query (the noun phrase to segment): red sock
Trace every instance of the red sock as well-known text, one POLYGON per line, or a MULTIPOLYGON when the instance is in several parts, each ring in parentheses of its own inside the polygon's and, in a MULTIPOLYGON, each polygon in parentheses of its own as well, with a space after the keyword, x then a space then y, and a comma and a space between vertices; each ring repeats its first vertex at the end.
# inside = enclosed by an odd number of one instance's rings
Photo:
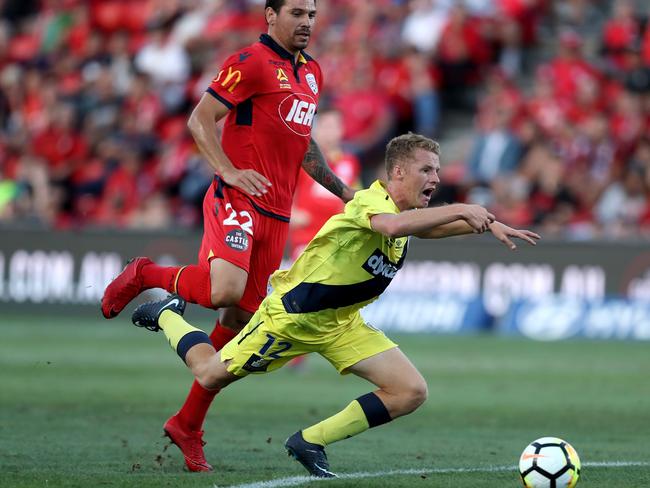
MULTIPOLYGON (((205 418, 212 402, 219 390, 207 390, 200 386, 198 382, 194 381, 185 402, 177 414, 181 425, 193 431, 197 431, 201 430, 205 418)), ((215 328, 210 336, 213 345, 217 351, 221 350, 225 344, 237 335, 237 331, 224 327, 217 321, 215 328)))
POLYGON ((160 266, 154 263, 145 265, 141 269, 141 274, 145 288, 162 288, 171 293, 175 293, 174 282, 178 271, 182 269, 181 267, 168 267, 160 266))
POLYGON ((184 267, 179 270, 178 275, 175 279, 175 290, 171 291, 177 293, 189 302, 198 304, 204 307, 214 309, 211 300, 211 282, 209 269, 198 265, 190 265, 184 267))

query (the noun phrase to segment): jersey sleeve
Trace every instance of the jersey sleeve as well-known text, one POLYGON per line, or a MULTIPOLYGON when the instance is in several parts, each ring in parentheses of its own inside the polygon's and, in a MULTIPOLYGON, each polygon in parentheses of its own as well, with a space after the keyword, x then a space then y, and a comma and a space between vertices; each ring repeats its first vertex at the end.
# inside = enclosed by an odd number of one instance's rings
POLYGON ((230 56, 224 63, 218 74, 212 81, 207 91, 230 109, 254 95, 259 89, 260 78, 259 73, 259 64, 260 54, 255 52, 244 49, 230 56))
POLYGON ((345 212, 348 217, 357 225, 365 229, 372 230, 370 222, 370 218, 374 215, 386 213, 396 213, 392 204, 382 193, 370 190, 356 192, 354 199, 346 205, 345 212))

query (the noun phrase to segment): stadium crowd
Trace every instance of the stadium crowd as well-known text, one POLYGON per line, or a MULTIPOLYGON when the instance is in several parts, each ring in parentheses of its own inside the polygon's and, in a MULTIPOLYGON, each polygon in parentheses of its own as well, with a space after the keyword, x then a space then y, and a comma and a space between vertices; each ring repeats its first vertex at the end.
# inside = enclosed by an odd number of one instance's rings
MULTIPOLYGON (((375 0, 319 0, 315 37, 307 51, 320 62, 325 75, 324 104, 340 110, 344 120, 344 149, 359 158, 366 185, 377 173, 386 140, 406 129, 441 139, 445 150, 445 116, 454 112, 474 115, 473 139, 459 161, 444 161, 444 182, 436 201, 454 200, 480 203, 495 211, 508 224, 577 239, 650 235, 650 28, 645 11, 629 1, 569 0, 375 0)), ((265 29, 261 0, 4 0, 0 5, 0 221, 57 228, 104 227, 135 229, 192 228, 201 226, 201 200, 212 177, 186 129, 187 117, 229 53, 256 40, 265 29)))

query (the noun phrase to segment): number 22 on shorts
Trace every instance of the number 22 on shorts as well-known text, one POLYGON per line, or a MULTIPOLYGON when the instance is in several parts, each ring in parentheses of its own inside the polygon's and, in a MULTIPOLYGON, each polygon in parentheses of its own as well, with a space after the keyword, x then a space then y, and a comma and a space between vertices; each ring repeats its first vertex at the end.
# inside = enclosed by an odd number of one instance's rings
POLYGON ((252 217, 249 212, 245 210, 238 212, 233 208, 231 203, 226 203, 225 208, 226 212, 228 212, 228 216, 223 220, 223 225, 237 226, 252 236, 253 234, 253 221, 252 217), (242 222, 236 217, 242 218, 242 222))

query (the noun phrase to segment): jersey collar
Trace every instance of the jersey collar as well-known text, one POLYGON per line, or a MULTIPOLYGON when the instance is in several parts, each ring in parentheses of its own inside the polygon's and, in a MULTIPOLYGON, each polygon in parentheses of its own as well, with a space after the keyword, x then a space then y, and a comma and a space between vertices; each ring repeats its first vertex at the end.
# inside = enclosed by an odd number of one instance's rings
POLYGON ((400 213, 399 207, 397 206, 392 198, 388 192, 385 183, 380 180, 376 180, 370 187, 371 190, 379 192, 388 201, 392 204, 394 208, 396 213, 400 213))
MULTIPOLYGON (((282 58, 285 59, 291 60, 292 64, 294 61, 294 56, 274 40, 270 35, 266 34, 261 34, 259 39, 261 43, 273 50, 277 54, 282 58)), ((308 54, 301 50, 297 59, 297 62, 301 64, 305 64, 312 59, 308 54)))

